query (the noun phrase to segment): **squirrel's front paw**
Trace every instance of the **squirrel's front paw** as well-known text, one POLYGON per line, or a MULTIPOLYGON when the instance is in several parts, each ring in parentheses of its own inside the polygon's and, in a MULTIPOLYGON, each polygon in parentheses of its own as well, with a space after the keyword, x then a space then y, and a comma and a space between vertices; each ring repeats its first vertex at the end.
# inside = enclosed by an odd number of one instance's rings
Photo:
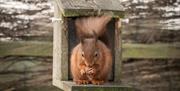
POLYGON ((81 75, 83 75, 87 72, 83 69, 80 70, 81 75))
POLYGON ((87 74, 94 75, 96 72, 97 71, 93 68, 88 68, 87 73, 87 74))
POLYGON ((96 85, 100 85, 104 84, 104 81, 102 80, 92 80, 92 82, 91 80, 92 84, 96 85))
POLYGON ((76 84, 80 85, 85 84, 89 84, 91 82, 88 80, 76 80, 76 82, 75 80, 76 84))

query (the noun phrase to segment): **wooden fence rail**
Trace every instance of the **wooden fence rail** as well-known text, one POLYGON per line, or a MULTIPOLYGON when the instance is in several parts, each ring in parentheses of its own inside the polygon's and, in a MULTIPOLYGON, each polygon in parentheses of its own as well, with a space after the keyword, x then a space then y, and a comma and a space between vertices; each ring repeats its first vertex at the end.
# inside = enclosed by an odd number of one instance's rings
MULTIPOLYGON (((149 58, 156 59, 160 58, 162 59, 166 58, 179 59, 180 57, 180 43, 176 43, 172 44, 123 44, 123 48, 122 55, 124 59, 131 58, 149 58)), ((14 42, 0 42, 0 56, 7 56, 11 55, 16 56, 52 56, 52 46, 53 48, 52 42, 39 42, 29 41, 31 42, 23 41, 14 42)))
POLYGON ((11 55, 18 56, 52 56, 52 49, 53 47, 52 42, 38 42, 30 41, 32 42, 27 41, 29 42, 21 41, 17 41, 19 42, 0 42, 0 56, 7 56, 11 55))

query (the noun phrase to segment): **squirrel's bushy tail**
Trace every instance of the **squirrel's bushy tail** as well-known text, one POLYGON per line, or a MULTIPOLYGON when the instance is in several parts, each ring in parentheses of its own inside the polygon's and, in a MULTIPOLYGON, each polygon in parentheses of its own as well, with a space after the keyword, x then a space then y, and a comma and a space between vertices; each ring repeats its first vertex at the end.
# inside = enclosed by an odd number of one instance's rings
POLYGON ((90 37, 94 36, 94 32, 98 38, 99 37, 103 36, 103 35, 106 31, 106 27, 107 23, 111 20, 111 16, 105 15, 102 16, 98 16, 88 17, 80 18, 75 21, 76 29, 78 36, 78 37, 82 37, 87 38, 85 37, 90 37))

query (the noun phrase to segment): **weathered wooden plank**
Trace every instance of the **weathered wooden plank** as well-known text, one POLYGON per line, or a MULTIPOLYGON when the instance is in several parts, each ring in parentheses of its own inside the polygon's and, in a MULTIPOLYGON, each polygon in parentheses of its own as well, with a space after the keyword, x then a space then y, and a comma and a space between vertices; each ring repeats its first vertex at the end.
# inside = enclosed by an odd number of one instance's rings
POLYGON ((53 36, 51 35, 42 35, 44 36, 40 35, 41 36, 18 36, 14 38, 18 38, 26 41, 53 41, 53 36))
POLYGON ((115 60, 114 67, 115 65, 114 78, 115 83, 116 82, 120 82, 121 80, 121 71, 122 73, 121 69, 122 65, 121 66, 122 62, 122 50, 121 52, 122 48, 122 44, 121 35, 121 30, 120 19, 116 19, 115 26, 115 49, 114 47, 115 55, 115 60))
POLYGON ((36 85, 38 86, 26 86, 18 88, 13 87, 1 90, 2 91, 64 91, 60 89, 53 86, 42 86, 36 85))
POLYGON ((134 91, 132 87, 126 85, 115 83, 107 83, 103 85, 91 85, 93 84, 85 85, 77 85, 73 82, 69 81, 62 81, 63 87, 62 87, 64 91, 134 91))
POLYGON ((60 87, 60 85, 61 85, 59 81, 67 81, 68 79, 68 73, 69 75, 68 70, 68 36, 67 23, 65 18, 63 18, 61 13, 58 9, 58 5, 55 1, 53 4, 54 4, 54 8, 56 12, 54 12, 54 17, 58 19, 60 20, 58 20, 53 22, 54 27, 53 38, 53 85, 58 86, 56 87, 60 87))
POLYGON ((52 56, 52 47, 53 47, 52 43, 48 42, 34 42, 36 41, 32 42, 17 41, 15 42, 0 42, 0 56, 16 55, 19 56, 17 55, 32 56, 52 56))
POLYGON ((113 13, 113 16, 117 17, 118 16, 123 17, 124 15, 124 9, 119 0, 55 0, 58 5, 59 9, 65 17, 80 16, 98 15, 103 14, 109 12, 113 13))
POLYGON ((90 10, 75 9, 66 9, 66 11, 65 9, 63 13, 62 13, 64 17, 70 17, 85 16, 93 16, 106 14, 110 13, 108 14, 112 14, 112 17, 116 18, 120 18, 118 17, 123 18, 124 16, 124 12, 120 11, 122 12, 114 11, 105 10, 101 11, 93 10, 88 9, 90 10))
POLYGON ((122 50, 123 54, 123 58, 144 58, 159 59, 163 59, 167 58, 178 59, 180 58, 180 44, 178 43, 173 43, 175 44, 171 43, 173 44, 124 44, 123 47, 123 52, 122 50))
POLYGON ((56 1, 61 1, 63 6, 63 9, 96 9, 109 10, 113 10, 122 11, 123 9, 123 8, 119 0, 112 0, 114 1, 110 0, 58 0, 56 1))
MULTIPOLYGON (((27 86, 23 87, 15 90, 18 91, 64 91, 60 89, 55 87, 56 86, 27 86)), ((7 91, 11 91, 13 90, 9 90, 7 91)))
MULTIPOLYGON (((124 44, 122 45, 123 49, 122 50, 122 54, 123 58, 127 59, 128 58, 146 58, 159 59, 172 58, 176 59, 180 59, 180 45, 179 43, 176 43, 172 44, 124 44)), ((52 56, 52 42, 35 42, 29 41, 31 42, 20 41, 22 42, 0 42, 0 56, 6 56, 10 55, 21 56, 52 56)))

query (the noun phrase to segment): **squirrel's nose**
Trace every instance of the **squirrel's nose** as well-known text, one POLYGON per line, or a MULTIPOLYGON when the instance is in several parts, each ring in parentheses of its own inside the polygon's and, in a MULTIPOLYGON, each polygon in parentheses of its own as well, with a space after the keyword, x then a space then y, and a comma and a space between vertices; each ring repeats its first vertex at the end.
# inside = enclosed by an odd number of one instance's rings
POLYGON ((88 67, 91 67, 95 64, 91 63, 93 64, 88 64, 88 67))
POLYGON ((91 68, 92 66, 93 65, 89 65, 87 66, 91 68))

